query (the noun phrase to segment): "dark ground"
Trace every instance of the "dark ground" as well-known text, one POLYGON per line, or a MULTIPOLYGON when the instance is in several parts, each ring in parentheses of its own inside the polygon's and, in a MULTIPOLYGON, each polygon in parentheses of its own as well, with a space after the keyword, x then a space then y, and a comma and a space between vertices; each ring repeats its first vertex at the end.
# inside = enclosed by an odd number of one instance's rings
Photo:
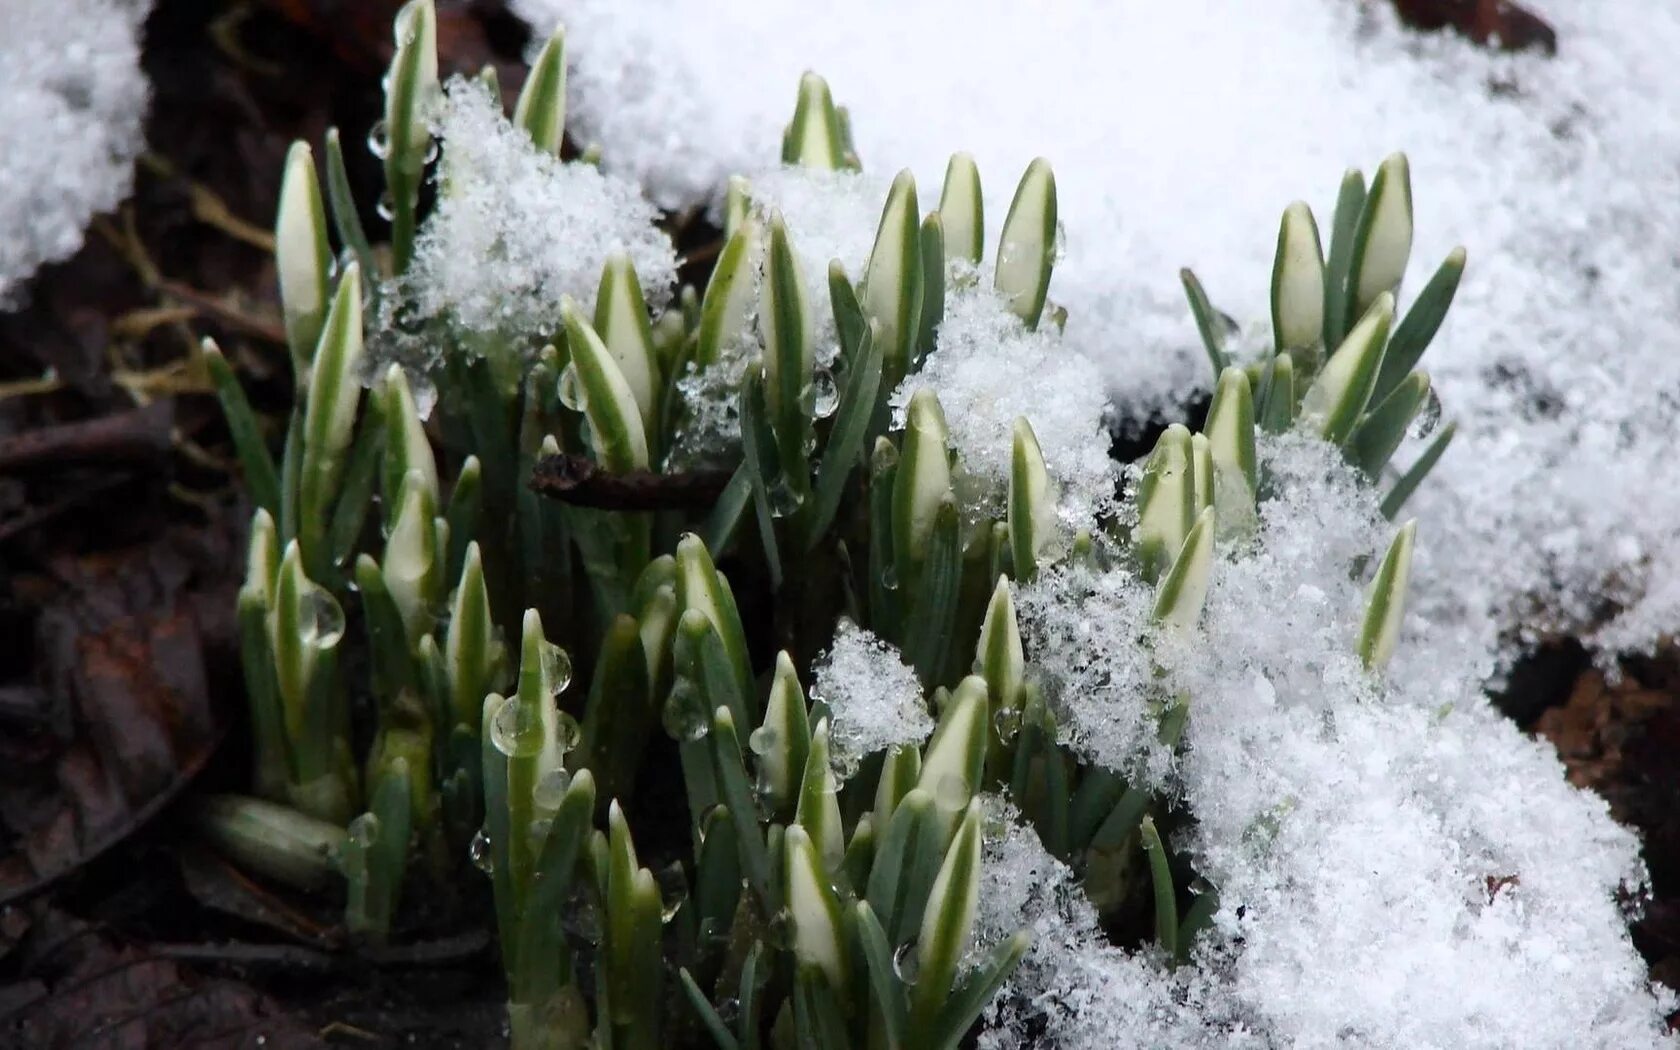
MULTIPOLYGON (((218 410, 192 354, 199 336, 216 335, 262 410, 282 415, 290 393, 266 234, 286 145, 339 125, 350 143, 376 118, 395 0, 160 0, 147 28, 145 67, 154 87, 148 141, 129 203, 96 221, 80 254, 38 276, 29 308, 0 318, 0 1047, 484 1046, 500 1040, 502 994, 493 943, 467 907, 426 909, 379 955, 346 951, 333 908, 291 898, 249 880, 200 848, 187 821, 194 796, 245 785, 244 706, 231 631, 247 516, 218 410)), ((1680 734, 1680 664, 1671 658, 1627 667, 1621 683, 1608 685, 1574 644, 1561 640, 1524 666, 1504 703, 1515 719, 1556 743, 1576 782, 1604 793, 1616 815, 1643 833, 1656 896, 1634 935, 1658 977, 1680 982, 1680 734)), ((492 0, 439 0, 442 65, 446 73, 497 64, 510 98, 522 78, 523 27, 492 0)), ((1551 47, 1550 30, 1519 9, 1493 0, 1394 0, 1420 26, 1456 25, 1477 39, 1551 47)), ((362 150, 347 150, 362 200, 375 199, 378 175, 362 150)))

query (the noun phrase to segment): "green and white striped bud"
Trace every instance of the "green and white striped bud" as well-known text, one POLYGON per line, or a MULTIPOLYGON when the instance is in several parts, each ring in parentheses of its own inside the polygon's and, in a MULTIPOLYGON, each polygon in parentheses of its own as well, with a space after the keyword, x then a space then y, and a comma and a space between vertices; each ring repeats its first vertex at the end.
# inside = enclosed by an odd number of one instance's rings
POLYGON ((566 113, 566 58, 564 28, 557 26, 533 63, 518 97, 513 116, 513 124, 525 130, 539 151, 558 156, 561 151, 566 113))
POLYGON ((575 303, 568 297, 563 299, 562 310, 572 368, 586 397, 585 413, 591 428, 596 459, 608 472, 623 473, 649 469, 650 457, 640 405, 630 384, 617 362, 575 303))
POLYGON ((1155 619, 1169 630, 1181 632, 1193 628, 1201 613, 1206 597, 1211 576, 1215 523, 1215 510, 1210 506, 1203 510, 1182 545, 1171 567, 1158 584, 1153 614, 1155 619))
POLYGON ((1413 203, 1408 161, 1404 153, 1394 153, 1380 164, 1370 186, 1356 231, 1349 274, 1349 287, 1353 296, 1352 316, 1362 316, 1383 293, 1397 294, 1408 262, 1413 240, 1413 203))
POLYGON ((328 309, 329 275, 332 264, 322 195, 311 149, 305 142, 294 142, 286 157, 275 224, 275 258, 284 328, 298 386, 304 385, 328 309))
POLYGON ((1191 527, 1194 514, 1193 444, 1191 432, 1183 425, 1174 423, 1162 434, 1145 465, 1137 496, 1138 516, 1136 545, 1140 571, 1146 581, 1154 582, 1164 572, 1181 547, 1191 527))
POLYGON ((1280 226, 1272 275, 1271 304, 1275 348, 1278 352, 1310 349, 1322 342, 1325 293, 1325 266, 1318 228, 1311 210, 1305 203, 1296 201, 1285 210, 1280 226))
POLYGON ((983 255, 984 223, 983 203, 979 172, 973 157, 964 151, 952 155, 948 163, 938 211, 943 227, 946 262, 960 260, 978 267, 983 255))
POLYGON ((1402 526, 1385 555, 1367 592, 1367 609, 1362 624, 1359 641, 1359 654, 1366 668, 1374 672, 1382 672, 1394 654, 1403 622, 1405 602, 1416 532, 1416 520, 1411 520, 1402 526))
POLYGON ((1010 544, 1016 579, 1029 580, 1035 572, 1040 557, 1052 540, 1057 526, 1055 491, 1038 440, 1028 420, 1020 416, 1013 424, 1011 469, 1007 498, 1007 515, 1010 544))
POLYGON ((645 433, 652 433, 656 424, 661 386, 659 364, 654 344, 648 306, 637 275, 627 254, 617 250, 609 256, 604 267, 597 294, 594 328, 622 374, 636 401, 645 433))
POLYGON ((1057 199, 1055 179, 1049 161, 1037 157, 1030 163, 1019 184, 1004 223, 997 256, 994 285, 1012 311, 1031 329, 1036 329, 1044 307, 1057 250, 1057 199))
POLYGON ((949 456, 949 431, 941 406, 932 390, 923 387, 913 394, 907 407, 903 447, 894 482, 893 503, 893 534, 895 563, 902 579, 908 568, 919 563, 928 542, 940 504, 951 490, 951 476, 949 456))
POLYGON ((839 905, 820 855, 807 830, 796 823, 786 829, 783 840, 784 882, 793 930, 793 954, 800 964, 816 968, 822 973, 833 991, 842 995, 849 985, 849 962, 842 936, 839 905))

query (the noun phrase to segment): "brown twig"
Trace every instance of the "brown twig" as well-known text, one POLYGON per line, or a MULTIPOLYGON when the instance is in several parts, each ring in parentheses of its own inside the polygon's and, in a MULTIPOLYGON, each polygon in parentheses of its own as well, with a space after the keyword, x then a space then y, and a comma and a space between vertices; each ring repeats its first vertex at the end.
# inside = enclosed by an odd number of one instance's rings
POLYGON ((17 472, 74 465, 150 462, 166 456, 172 447, 173 402, 160 400, 136 410, 112 414, 90 420, 33 429, 0 440, 0 472, 17 472))
POLYGON ((704 510, 716 502, 731 478, 728 472, 712 470, 693 471, 668 475, 644 471, 615 474, 604 473, 589 457, 574 454, 545 457, 535 464, 529 484, 534 492, 576 506, 610 510, 647 511, 674 509, 704 510))

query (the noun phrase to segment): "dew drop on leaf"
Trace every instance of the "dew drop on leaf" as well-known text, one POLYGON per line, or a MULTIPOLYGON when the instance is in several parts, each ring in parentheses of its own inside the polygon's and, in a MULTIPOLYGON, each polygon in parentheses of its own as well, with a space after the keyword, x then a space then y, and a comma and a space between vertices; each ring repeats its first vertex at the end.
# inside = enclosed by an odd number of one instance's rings
POLYGON ((301 591, 299 625, 300 638, 307 645, 323 650, 335 648, 343 636, 345 628, 345 617, 341 606, 325 588, 310 581, 301 591))
POLYGON ((915 941, 900 946, 895 952, 893 958, 893 967, 902 982, 907 985, 912 985, 916 983, 919 977, 919 952, 915 941))
POLYGON ((544 809, 558 809, 571 784, 572 774, 564 768, 556 768, 543 773, 532 787, 532 801, 538 807, 544 809))
POLYGON ((537 713, 519 701, 517 697, 510 697, 504 700, 491 719, 491 741, 498 751, 511 758, 529 758, 540 752, 543 744, 543 732, 540 718, 537 713))
POLYGON ((387 159, 389 152, 389 135, 387 122, 381 118, 371 126, 367 138, 367 148, 372 155, 381 160, 387 159))
POLYGON ((545 642, 541 649, 541 659, 543 675, 551 695, 558 697, 569 685, 573 676, 573 665, 569 654, 563 647, 551 642, 545 642))
POLYGON ((754 753, 762 757, 770 754, 779 744, 779 735, 774 728, 764 725, 756 729, 750 734, 748 742, 751 749, 754 753))
POLYGON ((810 389, 812 393, 811 414, 816 419, 828 418, 837 410, 840 398, 838 386, 833 374, 829 369, 819 366, 815 371, 810 389))
POLYGON ((1415 439, 1425 439, 1435 432, 1440 423, 1442 415, 1442 404, 1436 391, 1432 385, 1428 390, 1426 399, 1409 426, 1409 435, 1415 439))
POLYGON ((574 363, 569 362, 560 374, 558 386, 558 395, 562 404, 573 411, 582 412, 586 410, 588 401, 587 393, 574 363))
POLYGON ((494 860, 491 841, 488 835, 481 829, 474 834, 469 846, 468 857, 474 867, 487 874, 494 873, 494 860))

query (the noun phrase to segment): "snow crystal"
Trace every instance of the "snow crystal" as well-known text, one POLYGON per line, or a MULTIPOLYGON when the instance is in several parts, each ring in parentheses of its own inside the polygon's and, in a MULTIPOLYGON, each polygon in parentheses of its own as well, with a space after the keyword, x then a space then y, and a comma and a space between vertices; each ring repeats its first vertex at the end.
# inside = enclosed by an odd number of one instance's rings
POLYGON ((1069 309, 1068 340, 1102 365, 1121 408, 1137 419, 1179 404, 1211 381, 1176 279, 1178 266, 1193 265, 1218 305, 1249 326, 1264 318, 1277 219, 1287 201, 1304 196, 1327 227, 1339 172, 1406 149, 1418 194, 1417 240, 1405 286, 1415 290, 1455 243, 1468 246, 1470 263, 1452 315, 1425 363, 1460 435, 1415 508, 1426 526, 1455 539, 1441 573, 1419 576, 1420 602, 1465 630, 1494 615, 1506 655, 1541 630, 1581 630, 1596 624, 1606 596, 1624 611, 1592 639, 1613 649, 1648 647, 1680 625, 1680 588, 1643 583, 1680 579, 1680 497, 1649 479, 1663 477, 1680 432, 1680 264, 1671 247, 1680 241, 1680 84, 1669 68, 1680 45, 1680 13, 1632 0, 1550 0, 1541 7, 1561 41, 1557 57, 1494 54, 1451 35, 1402 30, 1387 5, 1330 0, 1275 0, 1261 16, 1209 0, 1164 4, 1067 4, 1019 10, 1005 3, 859 1, 827 11, 752 3, 623 5, 603 0, 516 0, 515 8, 540 25, 564 15, 575 52, 570 86, 576 126, 605 147, 606 162, 669 207, 716 198, 727 174, 759 170, 775 157, 801 72, 818 69, 847 108, 862 163, 881 174, 908 164, 926 187, 936 186, 951 151, 973 150, 986 180, 988 228, 997 229, 1009 183, 1035 154, 1054 162, 1069 247, 1056 275, 1056 297, 1069 309))
POLYGON ((142 121, 150 92, 139 66, 141 24, 150 6, 149 0, 20 0, 7 6, 5 30, 0 35, 0 203, 0 308, 17 305, 22 285, 40 265, 69 257, 81 246, 84 227, 94 214, 112 209, 129 193, 134 158, 143 146, 142 121))
POLYGON ((902 662, 898 649, 847 619, 840 619, 831 648, 814 665, 811 699, 828 704, 832 760, 843 775, 848 775, 864 757, 899 743, 919 744, 935 728, 914 670, 902 662))
POLYGON ((656 308, 668 301, 675 283, 676 258, 668 237, 655 224, 658 214, 631 184, 582 163, 567 164, 535 147, 524 130, 515 128, 477 83, 457 79, 450 85, 435 127, 443 146, 438 205, 417 236, 413 263, 386 306, 386 337, 374 365, 396 359, 425 371, 435 368, 438 339, 389 331, 394 325, 411 334, 430 321, 445 321, 460 332, 507 337, 519 349, 533 349, 562 328, 561 303, 567 295, 591 313, 604 262, 615 252, 628 253, 649 302, 656 308))
POLYGON ((1018 416, 1028 418, 1058 490, 1058 513, 1066 533, 1093 528, 1098 513, 1112 501, 1117 471, 1109 456, 1105 414, 1109 408, 1099 370, 1086 356, 1066 343, 1053 323, 1031 332, 992 290, 988 279, 955 290, 948 296, 935 347, 916 374, 907 377, 893 397, 899 426, 911 396, 919 389, 930 389, 938 396, 969 484, 960 492, 965 512, 979 511, 993 518, 1001 517, 1012 467, 1012 426, 1018 416))

